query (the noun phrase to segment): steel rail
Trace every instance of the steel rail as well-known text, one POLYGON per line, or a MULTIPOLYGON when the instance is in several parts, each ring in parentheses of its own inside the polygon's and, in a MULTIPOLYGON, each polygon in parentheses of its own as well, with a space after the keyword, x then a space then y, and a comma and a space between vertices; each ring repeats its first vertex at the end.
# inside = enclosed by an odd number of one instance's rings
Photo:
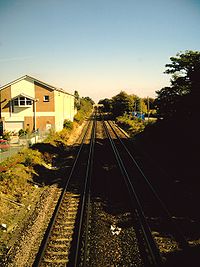
POLYGON ((151 191, 153 195, 157 200, 161 207, 164 215, 165 217, 168 221, 172 230, 173 230, 175 239, 179 244, 182 249, 188 249, 189 247, 189 243, 181 232, 177 227, 171 215, 166 206, 159 196, 158 194, 153 187, 137 162, 126 146, 116 132, 110 122, 108 122, 109 125, 113 132, 117 138, 117 139, 123 147, 129 156, 132 161, 135 165, 142 176, 148 187, 151 191))
POLYGON ((90 193, 91 175, 93 163, 94 148, 95 140, 96 119, 95 115, 93 119, 93 124, 91 138, 90 144, 89 153, 87 164, 86 175, 83 192, 81 202, 81 207, 79 219, 79 224, 77 237, 76 242, 75 254, 72 267, 73 266, 74 267, 80 266, 80 262, 81 248, 82 248, 81 244, 81 240, 82 236, 81 235, 83 232, 83 227, 85 226, 86 227, 85 232, 85 240, 83 240, 84 245, 84 249, 83 266, 86 266, 87 257, 88 237, 89 214, 90 202, 90 193), (84 225, 84 215, 86 215, 86 224, 84 225))
POLYGON ((141 229, 143 233, 146 243, 149 252, 154 266, 160 267, 163 263, 161 255, 159 250, 152 235, 150 228, 146 220, 145 216, 143 212, 142 206, 140 202, 136 192, 130 180, 130 178, 127 172, 124 164, 114 142, 111 137, 105 122, 106 121, 102 120, 104 129, 109 140, 115 156, 117 162, 120 170, 123 177, 132 201, 131 203, 133 206, 133 210, 136 205, 136 209, 138 214, 138 218, 140 222, 141 229))
POLYGON ((89 177, 88 183, 87 206, 87 210, 88 210, 86 214, 86 231, 85 236, 84 257, 83 266, 86 266, 87 259, 88 243, 88 237, 89 227, 88 229, 89 223, 89 218, 91 206, 91 184, 92 174, 94 159, 94 152, 96 136, 96 112, 95 115, 94 126, 93 128, 91 142, 92 142, 91 146, 91 154, 90 165, 88 169, 88 179, 89 177))
POLYGON ((41 264, 42 260, 44 256, 45 251, 50 237, 52 229, 55 223, 59 210, 60 207, 64 197, 65 192, 66 192, 72 177, 78 161, 80 157, 81 152, 83 148, 84 142, 89 131, 91 125, 91 121, 90 120, 83 135, 82 141, 72 167, 68 178, 65 183, 61 194, 58 200, 57 204, 55 208, 51 219, 49 224, 47 228, 43 239, 38 252, 36 256, 35 260, 33 264, 33 267, 39 267, 41 264))

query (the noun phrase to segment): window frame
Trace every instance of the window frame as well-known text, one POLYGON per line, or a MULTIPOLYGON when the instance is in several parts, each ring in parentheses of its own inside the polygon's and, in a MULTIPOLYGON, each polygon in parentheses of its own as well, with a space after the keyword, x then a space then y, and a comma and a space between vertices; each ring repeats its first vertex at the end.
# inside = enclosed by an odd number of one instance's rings
POLYGON ((23 96, 19 96, 15 98, 14 98, 12 102, 13 102, 14 107, 28 107, 32 106, 33 102, 33 100, 27 97, 23 96))
POLYGON ((43 100, 43 102, 50 102, 50 96, 48 95, 44 95, 43 100), (47 98, 47 99, 46 100, 46 98, 47 98))

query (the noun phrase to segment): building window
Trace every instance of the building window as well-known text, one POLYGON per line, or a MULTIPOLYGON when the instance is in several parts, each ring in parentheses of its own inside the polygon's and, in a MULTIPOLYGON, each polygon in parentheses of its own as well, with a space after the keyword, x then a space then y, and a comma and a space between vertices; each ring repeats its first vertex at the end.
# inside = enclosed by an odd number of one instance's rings
POLYGON ((19 101, 20 101, 19 105, 21 106, 25 106, 25 97, 20 97, 19 101))
POLYGON ((26 99, 26 105, 32 105, 32 100, 28 99, 26 99))
POLYGON ((49 97, 50 96, 46 95, 45 94, 43 102, 44 101, 45 102, 49 102, 49 97))
POLYGON ((23 106, 21 107, 26 106, 31 106, 32 104, 32 100, 28 98, 24 97, 20 97, 16 98, 13 100, 14 106, 23 106))

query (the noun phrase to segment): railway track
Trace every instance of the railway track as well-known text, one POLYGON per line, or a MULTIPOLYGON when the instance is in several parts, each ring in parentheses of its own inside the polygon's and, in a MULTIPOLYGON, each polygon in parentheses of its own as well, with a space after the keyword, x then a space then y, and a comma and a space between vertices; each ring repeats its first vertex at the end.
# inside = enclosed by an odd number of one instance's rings
POLYGON ((179 249, 188 250, 188 244, 186 240, 179 231, 174 223, 170 214, 167 210, 151 184, 143 172, 141 168, 125 144, 126 139, 124 133, 115 125, 112 122, 104 121, 102 117, 94 114, 86 130, 76 158, 65 186, 46 232, 33 266, 93 266, 97 267, 106 266, 134 266, 138 267, 155 266, 170 266, 164 261, 146 215, 144 211, 145 207, 140 196, 142 192, 148 196, 153 195, 154 203, 159 204, 163 216, 166 220, 171 235, 173 235, 179 249))
POLYGON ((84 212, 87 201, 86 197, 88 188, 89 177, 90 175, 92 146, 91 137, 91 132, 94 132, 95 120, 91 120, 87 127, 78 152, 70 173, 56 207, 50 223, 47 229, 35 260, 33 266, 67 266, 65 265, 78 266, 80 251, 80 245, 84 212), (89 149, 87 148, 89 143, 89 149))

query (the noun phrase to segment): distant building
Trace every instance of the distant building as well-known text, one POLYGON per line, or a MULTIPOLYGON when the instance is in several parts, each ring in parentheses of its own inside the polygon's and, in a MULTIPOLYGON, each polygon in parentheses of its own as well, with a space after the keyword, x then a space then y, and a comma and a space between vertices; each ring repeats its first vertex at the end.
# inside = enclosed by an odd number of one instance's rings
POLYGON ((63 123, 65 119, 72 121, 75 114, 74 99, 74 95, 68 93, 62 89, 53 86, 27 75, 24 76, 5 85, 0 88, 0 119, 3 123, 3 129, 7 131, 13 131, 17 132, 21 129, 32 131, 39 129, 39 130, 44 131, 51 129, 55 129, 57 132, 63 128, 63 123))

